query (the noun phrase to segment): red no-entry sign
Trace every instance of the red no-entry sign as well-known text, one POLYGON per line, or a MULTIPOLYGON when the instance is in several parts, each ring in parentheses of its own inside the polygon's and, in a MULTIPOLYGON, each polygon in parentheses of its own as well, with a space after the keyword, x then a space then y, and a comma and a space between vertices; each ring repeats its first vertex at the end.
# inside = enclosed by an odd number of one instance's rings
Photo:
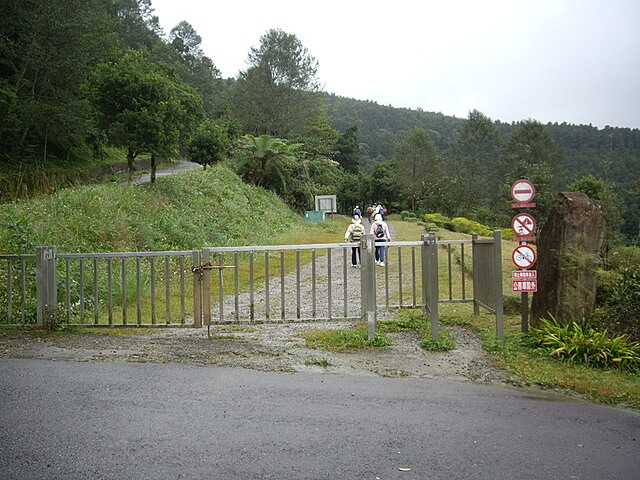
POLYGON ((524 179, 520 179, 513 183, 511 190, 511 195, 513 199, 517 202, 522 203, 527 203, 531 201, 535 197, 536 193, 535 186, 528 180, 524 179))

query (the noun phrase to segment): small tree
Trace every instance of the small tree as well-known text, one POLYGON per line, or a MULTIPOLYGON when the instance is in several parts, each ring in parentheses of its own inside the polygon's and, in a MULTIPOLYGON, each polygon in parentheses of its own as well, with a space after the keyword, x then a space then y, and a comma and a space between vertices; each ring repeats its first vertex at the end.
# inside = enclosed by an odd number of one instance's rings
POLYGON ((155 178, 155 158, 159 155, 167 156, 175 153, 190 131, 192 126, 202 116, 202 100, 193 88, 188 86, 178 79, 169 77, 156 65, 146 60, 140 52, 129 51, 114 64, 101 64, 96 71, 93 83, 93 101, 98 113, 99 123, 105 130, 112 144, 126 148, 129 180, 132 178, 135 158, 141 153, 150 154, 152 159, 152 167, 151 180, 155 178))
POLYGON ((212 121, 207 119, 197 128, 188 146, 188 153, 191 160, 196 163, 202 165, 204 169, 209 165, 219 162, 225 159, 230 145, 225 129, 212 121))

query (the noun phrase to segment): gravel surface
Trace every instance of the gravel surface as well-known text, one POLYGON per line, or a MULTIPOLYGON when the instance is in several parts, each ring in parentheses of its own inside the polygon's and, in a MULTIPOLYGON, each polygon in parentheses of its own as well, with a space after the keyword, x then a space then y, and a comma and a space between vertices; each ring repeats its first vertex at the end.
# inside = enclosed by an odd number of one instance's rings
POLYGON ((393 345, 350 353, 338 353, 306 347, 302 334, 307 330, 353 327, 350 322, 327 323, 303 323, 241 326, 217 325, 201 329, 143 329, 129 330, 124 335, 114 335, 105 330, 83 333, 61 333, 7 332, 0 336, 0 358, 24 358, 91 362, 112 361, 179 363, 240 367, 266 371, 294 372, 311 371, 336 374, 425 377, 445 377, 490 382, 505 382, 505 374, 494 366, 489 355, 481 349, 480 342, 474 333, 463 327, 446 327, 456 345, 456 349, 446 352, 428 352, 419 347, 419 338, 415 332, 391 333, 393 345))

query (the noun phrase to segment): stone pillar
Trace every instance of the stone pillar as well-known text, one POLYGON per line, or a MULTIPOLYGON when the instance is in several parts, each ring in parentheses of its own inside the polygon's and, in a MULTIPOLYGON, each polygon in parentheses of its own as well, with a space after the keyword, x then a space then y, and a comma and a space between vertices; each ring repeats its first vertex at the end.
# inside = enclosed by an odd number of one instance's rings
POLYGON ((557 196, 548 218, 539 235, 537 252, 538 290, 533 294, 531 322, 534 327, 539 325, 539 320, 551 314, 561 325, 575 321, 581 323, 589 317, 595 307, 596 281, 596 270, 605 230, 605 217, 599 206, 595 205, 586 194, 579 192, 561 192, 557 196))

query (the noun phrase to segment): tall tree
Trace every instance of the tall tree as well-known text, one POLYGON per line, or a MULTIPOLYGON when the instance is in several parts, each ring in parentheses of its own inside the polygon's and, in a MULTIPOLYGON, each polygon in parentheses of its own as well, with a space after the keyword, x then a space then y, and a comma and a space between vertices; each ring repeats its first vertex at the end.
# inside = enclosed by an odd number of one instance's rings
MULTIPOLYGON (((505 200, 508 195, 509 187, 513 182, 521 178, 528 179, 536 186, 537 194, 535 201, 540 225, 544 223, 552 205, 556 194, 563 182, 561 169, 563 154, 541 123, 534 120, 529 120, 519 124, 513 131, 510 138, 501 154, 501 171, 504 176, 502 190, 505 194, 505 200)), ((503 206, 507 207, 510 202, 505 201, 503 206)))
POLYGON ((359 160, 360 156, 359 147, 357 136, 357 127, 355 126, 349 128, 339 136, 336 146, 337 153, 336 160, 346 172, 353 173, 358 173, 360 168, 359 160))
POLYGON ((126 148, 129 177, 131 179, 134 169, 134 160, 140 154, 150 154, 152 159, 152 170, 154 170, 156 156, 167 156, 175 153, 180 146, 186 144, 186 139, 192 127, 200 120, 202 113, 201 99, 194 90, 177 78, 171 78, 156 65, 146 60, 140 52, 129 51, 118 62, 100 65, 96 72, 92 88, 95 105, 99 113, 100 124, 108 134, 111 143, 126 148))
POLYGON ((390 161, 378 161, 373 166, 371 174, 368 179, 369 179, 367 191, 367 196, 371 203, 386 205, 388 207, 392 206, 396 207, 399 206, 399 196, 395 186, 394 177, 395 172, 393 165, 390 161))
POLYGON ((220 79, 220 72, 211 59, 205 56, 201 46, 202 39, 193 26, 186 21, 182 21, 173 28, 169 35, 169 41, 179 58, 181 76, 186 82, 198 89, 203 99, 205 110, 211 115, 218 116, 222 85, 220 79))
POLYGON ((397 144, 393 161, 396 184, 401 192, 407 197, 411 210, 415 212, 419 200, 425 200, 431 186, 436 183, 431 179, 437 178, 441 173, 439 165, 438 152, 432 139, 423 128, 415 127, 404 140, 397 144))
POLYGON ((90 105, 84 95, 84 86, 92 70, 97 63, 105 60, 107 52, 115 39, 111 34, 112 25, 102 0, 25 0, 4 2, 0 19, 0 102, 2 114, 0 120, 0 160, 11 162, 45 162, 49 159, 79 160, 86 157, 85 145, 92 129, 90 105))
POLYGON ((448 173, 452 179, 452 185, 459 187, 449 193, 455 198, 462 199, 474 198, 474 207, 471 216, 468 207, 468 201, 461 201, 458 209, 462 213, 463 203, 465 210, 465 215, 470 216, 479 221, 493 223, 490 213, 492 207, 500 196, 500 186, 495 184, 495 176, 498 171, 499 149, 499 137, 497 128, 491 120, 479 111, 473 109, 454 136, 450 147, 447 152, 449 168, 448 173))
POLYGON ((151 0, 110 0, 106 3, 109 5, 111 14, 116 21, 116 30, 124 46, 131 49, 153 51, 162 45, 162 29, 160 26, 158 17, 154 15, 154 11, 151 0))
POLYGON ((248 61, 249 65, 248 70, 240 73, 236 86, 232 104, 236 115, 250 133, 256 135, 265 134, 282 138, 291 138, 304 135, 309 126, 313 125, 317 117, 322 115, 324 99, 319 90, 319 84, 316 77, 318 64, 315 58, 311 56, 295 35, 286 33, 278 29, 272 29, 262 36, 260 48, 251 48, 248 61))

